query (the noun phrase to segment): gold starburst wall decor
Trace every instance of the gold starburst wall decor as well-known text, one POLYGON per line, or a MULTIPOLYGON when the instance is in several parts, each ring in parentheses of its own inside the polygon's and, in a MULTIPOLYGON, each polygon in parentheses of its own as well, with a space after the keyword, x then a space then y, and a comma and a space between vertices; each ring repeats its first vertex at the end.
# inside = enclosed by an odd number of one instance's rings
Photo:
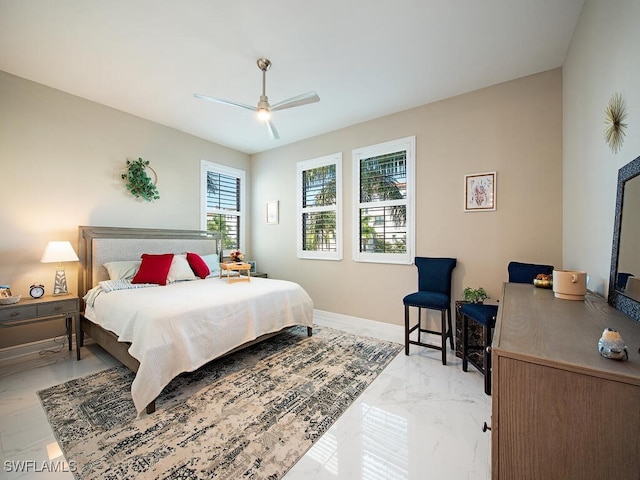
POLYGON ((623 122, 626 117, 626 112, 625 103, 622 95, 618 93, 614 93, 609 101, 605 111, 605 129, 604 133, 606 141, 614 153, 617 153, 623 144, 627 124, 623 122))

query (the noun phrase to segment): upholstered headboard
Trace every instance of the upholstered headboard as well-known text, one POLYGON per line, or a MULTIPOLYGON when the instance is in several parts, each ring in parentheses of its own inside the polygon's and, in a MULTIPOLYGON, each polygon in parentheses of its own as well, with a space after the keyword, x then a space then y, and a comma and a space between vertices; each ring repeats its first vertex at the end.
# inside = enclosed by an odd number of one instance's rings
POLYGON ((108 274, 103 264, 111 261, 132 260, 139 260, 144 252, 153 254, 194 252, 200 255, 217 254, 219 250, 219 235, 212 232, 193 230, 148 229, 109 227, 79 226, 78 253, 80 260, 80 269, 78 273, 78 292, 81 297, 100 281, 108 279, 108 274))

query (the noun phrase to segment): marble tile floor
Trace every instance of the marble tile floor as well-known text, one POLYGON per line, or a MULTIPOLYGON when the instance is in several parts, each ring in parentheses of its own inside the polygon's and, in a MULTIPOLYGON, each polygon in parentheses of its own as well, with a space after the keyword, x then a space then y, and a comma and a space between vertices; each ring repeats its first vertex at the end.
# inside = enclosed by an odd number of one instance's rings
MULTIPOLYGON (((482 433, 483 422, 490 423, 491 399, 483 393, 483 378, 477 371, 461 372, 461 361, 450 351, 446 367, 441 364, 439 351, 413 346, 408 357, 402 351, 356 401, 286 475, 285 480, 323 480, 346 479, 387 480, 403 479, 470 480, 490 478, 490 432, 482 433)), ((74 353, 66 350, 10 365, 0 365, 0 480, 21 479, 73 479, 70 472, 42 472, 43 461, 57 469, 63 459, 36 393, 41 389, 108 368, 118 363, 96 344, 83 348, 83 359, 77 363, 74 353), (29 468, 17 468, 20 461, 28 462, 29 468)), ((317 324, 403 344, 403 327, 316 311, 314 320, 317 324)))

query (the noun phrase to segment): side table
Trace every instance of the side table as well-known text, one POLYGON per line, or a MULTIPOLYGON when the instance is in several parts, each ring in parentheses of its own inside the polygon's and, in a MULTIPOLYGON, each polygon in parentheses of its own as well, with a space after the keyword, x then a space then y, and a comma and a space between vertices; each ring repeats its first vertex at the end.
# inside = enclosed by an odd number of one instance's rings
POLYGON ((79 308, 79 297, 71 295, 62 295, 58 296, 48 295, 38 299, 26 298, 21 299, 18 303, 9 305, 0 305, 0 328, 7 328, 44 322, 61 318, 65 318, 66 322, 66 327, 69 344, 69 351, 72 351, 72 345, 73 321, 78 322, 79 308))
MULTIPOLYGON (((456 332, 456 339, 455 343, 456 349, 455 354, 457 358, 462 358, 463 340, 463 328, 462 315, 460 311, 461 306, 470 302, 464 301, 455 301, 456 320, 456 324, 455 328, 456 332)), ((469 344, 483 344, 483 336, 482 326, 473 320, 472 322, 469 322, 469 344)), ((481 350, 474 350, 469 352, 469 358, 475 363, 480 366, 484 367, 484 358, 481 350)))

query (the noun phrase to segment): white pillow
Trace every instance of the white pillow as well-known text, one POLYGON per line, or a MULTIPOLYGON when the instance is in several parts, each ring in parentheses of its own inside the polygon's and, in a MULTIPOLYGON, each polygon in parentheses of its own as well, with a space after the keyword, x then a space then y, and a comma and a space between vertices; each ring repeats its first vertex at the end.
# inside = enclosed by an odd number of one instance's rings
POLYGON ((131 280, 135 275, 139 269, 141 262, 140 260, 136 261, 117 261, 105 263, 104 266, 108 273, 110 280, 131 280))
POLYGON ((193 272, 186 258, 186 254, 175 254, 172 261, 167 277, 167 283, 172 283, 177 281, 192 280, 196 280, 197 278, 193 272))

